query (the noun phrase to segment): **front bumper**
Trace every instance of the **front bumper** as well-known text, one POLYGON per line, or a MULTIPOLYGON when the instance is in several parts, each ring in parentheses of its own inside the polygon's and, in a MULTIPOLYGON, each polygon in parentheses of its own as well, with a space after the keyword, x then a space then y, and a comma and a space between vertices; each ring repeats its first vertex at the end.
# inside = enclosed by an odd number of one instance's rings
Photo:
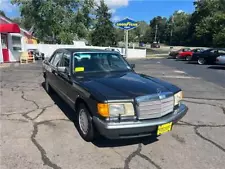
POLYGON ((184 104, 181 104, 178 109, 177 109, 173 112, 161 118, 156 119, 144 120, 139 120, 131 122, 116 122, 112 123, 106 122, 96 117, 93 117, 93 120, 96 127, 100 134, 110 139, 120 139, 127 138, 140 137, 152 135, 156 134, 157 129, 158 125, 160 125, 171 122, 175 123, 178 121, 187 113, 188 109, 184 104))

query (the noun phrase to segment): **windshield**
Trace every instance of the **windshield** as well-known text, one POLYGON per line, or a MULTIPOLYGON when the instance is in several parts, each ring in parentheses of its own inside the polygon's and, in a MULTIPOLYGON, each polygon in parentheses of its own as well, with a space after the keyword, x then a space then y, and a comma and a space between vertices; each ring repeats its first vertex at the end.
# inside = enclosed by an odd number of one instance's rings
POLYGON ((120 54, 112 53, 74 53, 73 56, 74 61, 73 66, 74 73, 75 72, 91 73, 98 72, 105 72, 124 71, 130 71, 131 69, 129 65, 127 63, 121 56, 120 54))

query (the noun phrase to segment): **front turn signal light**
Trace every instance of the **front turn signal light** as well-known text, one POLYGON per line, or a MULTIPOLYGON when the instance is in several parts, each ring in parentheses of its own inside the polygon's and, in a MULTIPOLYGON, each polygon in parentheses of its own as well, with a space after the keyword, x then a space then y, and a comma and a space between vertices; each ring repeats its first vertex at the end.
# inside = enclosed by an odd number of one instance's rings
POLYGON ((101 116, 105 117, 109 117, 109 108, 108 104, 100 103, 98 103, 97 106, 98 112, 101 116))

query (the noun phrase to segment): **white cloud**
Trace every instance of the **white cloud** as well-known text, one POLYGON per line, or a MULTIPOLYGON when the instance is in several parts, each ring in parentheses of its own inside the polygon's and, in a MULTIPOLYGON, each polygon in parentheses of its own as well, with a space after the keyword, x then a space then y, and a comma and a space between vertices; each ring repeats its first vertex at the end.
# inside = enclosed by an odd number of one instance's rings
POLYGON ((121 20, 121 17, 119 16, 113 16, 112 19, 113 22, 117 22, 121 20))
MULTIPOLYGON (((108 6, 110 8, 117 8, 125 6, 128 6, 130 0, 105 0, 105 2, 108 6)), ((101 1, 99 0, 94 0, 98 3, 101 1)))
POLYGON ((185 11, 181 10, 178 10, 177 13, 183 13, 185 11))
POLYGON ((117 7, 128 6, 129 0, 105 0, 105 3, 110 7, 117 7))
POLYGON ((16 5, 12 5, 10 1, 11 0, 0 0, 0 8, 1 6, 0 10, 2 10, 7 14, 8 13, 12 13, 16 8, 17 10, 17 6, 16 5))
MULTIPOLYGON (((132 1, 130 0, 105 0, 105 2, 108 6, 110 10, 108 11, 113 15, 112 20, 113 22, 117 22, 121 20, 122 19, 121 17, 116 15, 116 10, 121 7, 125 7, 129 5, 129 1, 132 1)), ((101 1, 99 0, 94 0, 98 3, 101 1)))
POLYGON ((116 9, 111 9, 108 11, 112 14, 115 14, 116 13, 116 9))

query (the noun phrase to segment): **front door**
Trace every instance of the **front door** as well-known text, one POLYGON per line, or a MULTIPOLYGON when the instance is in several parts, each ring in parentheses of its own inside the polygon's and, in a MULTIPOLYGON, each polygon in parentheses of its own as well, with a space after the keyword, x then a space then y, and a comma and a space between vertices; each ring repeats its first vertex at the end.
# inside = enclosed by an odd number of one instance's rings
POLYGON ((3 60, 5 62, 9 62, 9 56, 8 45, 8 41, 7 34, 1 34, 1 42, 2 46, 3 60))

